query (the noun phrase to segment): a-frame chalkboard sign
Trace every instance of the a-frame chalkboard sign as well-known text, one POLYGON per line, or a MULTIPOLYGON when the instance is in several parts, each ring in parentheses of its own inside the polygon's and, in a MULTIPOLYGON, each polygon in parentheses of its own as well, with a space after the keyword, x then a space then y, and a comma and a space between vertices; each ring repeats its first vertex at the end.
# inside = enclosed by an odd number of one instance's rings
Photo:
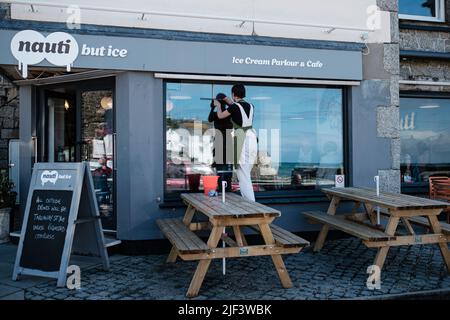
POLYGON ((31 275, 56 278, 58 287, 66 286, 67 271, 71 254, 82 254, 99 257, 105 270, 109 270, 109 260, 105 246, 100 217, 92 179, 88 165, 84 163, 35 163, 28 195, 20 239, 13 274, 13 280, 17 280, 19 275, 31 275))

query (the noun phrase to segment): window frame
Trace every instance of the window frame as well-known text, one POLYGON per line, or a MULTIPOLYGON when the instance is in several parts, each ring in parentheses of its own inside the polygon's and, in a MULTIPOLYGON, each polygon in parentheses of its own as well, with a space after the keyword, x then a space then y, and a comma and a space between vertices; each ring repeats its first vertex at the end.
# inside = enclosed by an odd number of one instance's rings
MULTIPOLYGON (((400 99, 404 98, 421 99, 450 100, 450 92, 445 92, 423 91, 400 91, 400 99)), ((418 182, 405 184, 400 181, 401 187, 401 192, 406 194, 419 195, 425 195, 429 193, 429 186, 428 182, 418 182)), ((400 102, 399 108, 401 108, 401 104, 400 102)))
MULTIPOLYGON (((351 157, 350 145, 351 141, 351 128, 350 124, 351 106, 351 98, 350 100, 351 87, 343 85, 332 85, 288 84, 270 83, 246 82, 245 85, 254 86, 291 87, 302 88, 323 88, 338 89, 342 90, 342 114, 343 128, 342 133, 343 137, 343 165, 345 176, 345 187, 349 186, 352 174, 350 161, 351 157)), ((172 205, 181 201, 181 193, 185 193, 189 190, 168 192, 167 187, 166 179, 167 168, 166 163, 167 156, 166 115, 167 83, 207 84, 216 85, 232 85, 237 82, 223 81, 185 80, 181 79, 164 79, 162 88, 163 102, 162 106, 163 110, 163 137, 164 141, 163 154, 163 200, 162 207, 174 207, 172 205)), ((266 203, 278 203, 282 204, 301 203, 307 203, 329 201, 320 189, 302 190, 279 190, 273 191, 255 192, 255 196, 258 201, 266 203)))
POLYGON ((429 17, 417 15, 401 14, 400 11, 400 7, 399 9, 399 13, 398 15, 400 20, 411 20, 429 22, 440 22, 442 23, 446 21, 445 12, 445 1, 443 0, 435 0, 436 2, 436 17, 429 17))

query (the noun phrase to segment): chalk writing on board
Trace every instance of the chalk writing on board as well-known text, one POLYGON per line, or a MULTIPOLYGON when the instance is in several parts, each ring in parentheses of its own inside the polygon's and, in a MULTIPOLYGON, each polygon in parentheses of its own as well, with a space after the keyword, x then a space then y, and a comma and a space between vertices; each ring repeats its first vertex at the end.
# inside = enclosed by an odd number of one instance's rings
POLYGON ((32 221, 33 229, 32 229, 35 233, 34 238, 44 240, 54 240, 58 232, 62 233, 66 233, 66 216, 60 215, 68 212, 66 206, 62 204, 62 199, 53 197, 42 198, 38 196, 36 199, 36 205, 35 212, 32 217, 32 221), (46 224, 39 224, 39 222, 46 222, 46 224))
POLYGON ((34 190, 32 199, 24 243, 24 250, 22 258, 22 262, 27 266, 49 271, 52 270, 58 270, 61 256, 67 231, 72 195, 72 191, 48 190, 34 190), (48 261, 41 261, 40 254, 47 257, 48 261))
MULTIPOLYGON (((58 279, 57 285, 61 287, 65 285, 68 271, 68 266, 73 248, 78 253, 90 255, 97 255, 101 257, 105 270, 109 268, 109 264, 106 248, 99 244, 103 243, 102 228, 98 208, 96 204, 94 189, 90 172, 87 163, 35 163, 24 215, 23 226, 12 279, 17 280, 19 275, 23 274, 43 276, 58 279), (75 228, 77 221, 85 223, 83 228, 75 228)), ((75 276, 78 280, 74 284, 74 288, 79 288, 79 268, 75 276)))

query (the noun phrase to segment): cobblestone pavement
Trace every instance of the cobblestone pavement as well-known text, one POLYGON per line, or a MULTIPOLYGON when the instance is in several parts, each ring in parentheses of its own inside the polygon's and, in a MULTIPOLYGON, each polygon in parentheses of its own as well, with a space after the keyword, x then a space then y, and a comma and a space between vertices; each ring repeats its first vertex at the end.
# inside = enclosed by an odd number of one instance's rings
MULTIPOLYGON (((222 260, 213 260, 197 299, 345 299, 374 297, 389 294, 395 295, 410 292, 450 289, 450 279, 437 246, 394 247, 390 251, 382 275, 381 290, 370 291, 366 288, 367 268, 372 262, 377 250, 367 248, 357 239, 344 239, 333 241, 328 241, 320 253, 313 253, 310 248, 299 254, 285 256, 285 262, 290 274, 294 287, 290 289, 282 289, 270 257, 252 257, 227 260, 227 275, 222 276, 222 260)), ((104 272, 98 266, 81 272, 81 290, 69 290, 65 288, 56 288, 54 281, 38 284, 33 287, 25 289, 25 299, 186 299, 185 295, 196 266, 196 262, 179 261, 174 264, 165 264, 166 255, 155 255, 151 256, 114 256, 110 272, 104 272)))

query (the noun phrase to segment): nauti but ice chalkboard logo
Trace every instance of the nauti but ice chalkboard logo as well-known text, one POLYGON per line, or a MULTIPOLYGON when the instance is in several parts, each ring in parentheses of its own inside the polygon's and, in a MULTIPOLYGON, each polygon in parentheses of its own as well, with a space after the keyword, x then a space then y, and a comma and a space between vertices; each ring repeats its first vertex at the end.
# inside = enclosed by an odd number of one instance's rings
POLYGON ((54 170, 50 171, 48 170, 44 170, 46 171, 43 171, 40 178, 41 180, 41 185, 43 186, 48 183, 55 185, 58 180, 58 179, 65 180, 70 180, 72 176, 67 174, 59 174, 58 171, 54 170))
POLYGON ((28 75, 28 66, 37 64, 45 59, 52 64, 58 66, 66 66, 67 71, 69 72, 73 63, 79 55, 79 47, 77 41, 70 34, 63 32, 57 32, 49 34, 47 37, 36 31, 32 30, 25 30, 17 33, 11 40, 11 51, 13 55, 18 61, 18 67, 25 79, 28 75))

